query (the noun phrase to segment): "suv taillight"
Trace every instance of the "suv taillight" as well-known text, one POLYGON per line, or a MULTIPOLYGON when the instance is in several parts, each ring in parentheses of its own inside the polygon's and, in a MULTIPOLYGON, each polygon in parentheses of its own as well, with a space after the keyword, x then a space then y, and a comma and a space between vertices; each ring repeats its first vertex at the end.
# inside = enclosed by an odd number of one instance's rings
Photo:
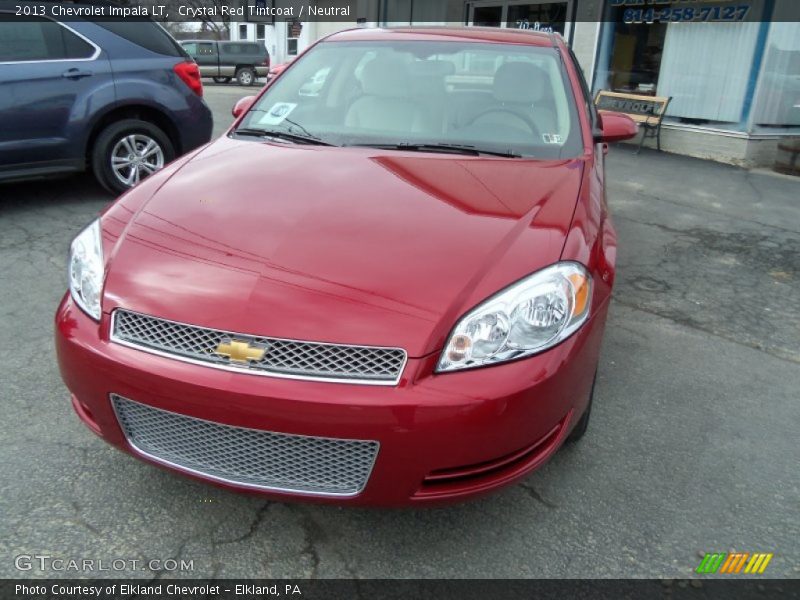
POLYGON ((199 96, 203 97, 203 88, 199 69, 196 63, 189 61, 185 61, 175 65, 173 69, 176 74, 193 92, 199 96))

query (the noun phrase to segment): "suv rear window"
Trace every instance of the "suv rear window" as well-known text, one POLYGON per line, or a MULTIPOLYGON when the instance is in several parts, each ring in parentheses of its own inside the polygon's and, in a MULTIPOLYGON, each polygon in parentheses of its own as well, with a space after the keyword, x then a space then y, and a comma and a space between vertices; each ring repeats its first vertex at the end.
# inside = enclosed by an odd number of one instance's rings
POLYGON ((121 21, 117 20, 96 20, 96 24, 131 42, 155 53, 163 55, 185 58, 186 54, 179 44, 161 27, 152 21, 142 20, 121 21))
POLYGON ((36 18, 16 21, 9 13, 0 13, 0 62, 67 60, 87 59, 94 55, 95 48, 70 30, 51 20, 36 18))

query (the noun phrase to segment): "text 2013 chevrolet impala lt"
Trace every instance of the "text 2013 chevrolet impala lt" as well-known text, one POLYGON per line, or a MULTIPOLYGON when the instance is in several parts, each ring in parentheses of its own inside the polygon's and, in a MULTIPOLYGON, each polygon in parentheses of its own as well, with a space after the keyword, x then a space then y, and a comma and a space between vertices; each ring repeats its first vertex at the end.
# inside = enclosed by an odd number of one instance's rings
POLYGON ((361 29, 336 34, 313 46, 255 98, 244 99, 233 109, 238 118, 226 136, 166 167, 125 194, 73 240, 69 262, 69 290, 57 312, 57 353, 75 410, 88 427, 110 443, 145 460, 231 488, 259 491, 277 498, 319 499, 350 504, 397 505, 450 501, 473 496, 513 482, 543 464, 567 439, 579 439, 587 426, 600 345, 615 272, 616 241, 604 194, 604 143, 634 136, 637 126, 624 115, 596 115, 575 60, 560 37, 527 31, 444 29, 361 29))

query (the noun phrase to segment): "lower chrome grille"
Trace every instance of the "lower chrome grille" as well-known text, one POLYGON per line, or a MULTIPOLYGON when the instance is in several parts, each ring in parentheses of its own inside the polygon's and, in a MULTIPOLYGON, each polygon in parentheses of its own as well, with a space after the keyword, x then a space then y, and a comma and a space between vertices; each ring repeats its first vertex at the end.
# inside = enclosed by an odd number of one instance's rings
POLYGON ((345 345, 255 336, 189 325, 117 308, 113 314, 111 340, 122 344, 173 358, 225 369, 264 375, 313 380, 353 382, 380 385, 393 385, 398 382, 406 361, 406 352, 399 348, 345 345), (236 361, 218 352, 219 347, 239 342, 248 349, 257 349, 258 358, 236 361))
POLYGON ((231 426, 203 420, 155 408, 112 394, 111 398, 118 420, 129 443, 141 454, 164 464, 221 481, 258 489, 336 496, 354 496, 365 488, 379 449, 379 442, 293 435, 231 426))

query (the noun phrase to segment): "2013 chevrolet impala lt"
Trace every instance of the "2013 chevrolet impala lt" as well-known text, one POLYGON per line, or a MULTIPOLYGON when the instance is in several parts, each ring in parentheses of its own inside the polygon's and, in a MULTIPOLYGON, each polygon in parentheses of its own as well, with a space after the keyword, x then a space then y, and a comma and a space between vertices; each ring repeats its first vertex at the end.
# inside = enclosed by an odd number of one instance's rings
POLYGON ((79 417, 104 440, 142 459, 226 487, 260 492, 281 499, 318 499, 346 504, 419 505, 469 498, 515 481, 543 464, 565 441, 581 437, 587 428, 600 346, 615 272, 616 238, 606 205, 604 175, 606 143, 633 137, 637 125, 623 115, 596 113, 574 56, 558 35, 507 30, 428 28, 420 29, 358 29, 335 34, 311 47, 255 97, 245 98, 234 107, 235 123, 225 136, 167 166, 126 193, 73 240, 69 260, 69 289, 56 314, 56 345, 61 370, 79 417))

